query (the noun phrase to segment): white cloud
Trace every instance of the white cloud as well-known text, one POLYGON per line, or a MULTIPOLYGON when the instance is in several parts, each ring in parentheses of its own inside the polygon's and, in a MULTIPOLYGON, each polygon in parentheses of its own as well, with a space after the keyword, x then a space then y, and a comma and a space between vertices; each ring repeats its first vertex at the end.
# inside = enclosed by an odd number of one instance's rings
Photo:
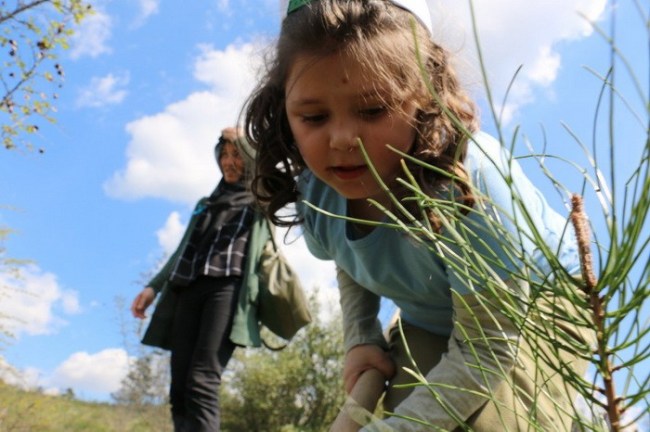
POLYGON ((0 317, 5 317, 2 321, 2 327, 10 331, 17 337, 24 333, 29 335, 52 334, 67 323, 62 315, 69 315, 79 313, 80 309, 77 292, 61 288, 54 274, 42 271, 38 267, 32 266, 23 269, 19 278, 4 274, 0 274, 0 284, 2 296, 0 303, 0 317))
MULTIPOLYGON (((562 63, 557 47, 560 43, 589 36, 593 31, 589 21, 596 21, 602 17, 607 0, 552 0, 541 2, 523 2, 516 0, 479 0, 473 2, 483 60, 496 101, 501 101, 509 84, 518 68, 522 66, 504 111, 506 121, 522 106, 533 101, 535 88, 544 89, 551 85, 556 78, 562 63)), ((458 54, 459 68, 464 79, 471 87, 479 87, 481 82, 471 23, 468 2, 451 2, 439 0, 428 0, 436 33, 434 37, 451 51, 458 54)))
POLYGON ((139 27, 145 24, 148 19, 152 16, 158 13, 160 8, 160 0, 137 0, 138 14, 132 24, 133 29, 139 27))
POLYGON ((127 155, 126 167, 115 173, 104 185, 105 191, 111 196, 124 199, 135 199, 145 197, 158 197, 192 205, 201 195, 208 194, 221 177, 211 151, 221 129, 237 122, 242 105, 255 82, 254 74, 255 66, 254 46, 250 44, 229 46, 223 51, 217 51, 205 46, 201 47, 201 52, 195 64, 195 78, 209 86, 208 90, 192 93, 183 100, 170 104, 162 112, 137 119, 127 125, 126 129, 131 138, 126 151, 127 155))
POLYGON ((129 356, 124 349, 116 348, 108 348, 96 353, 78 352, 72 354, 57 367, 50 376, 35 368, 17 369, 11 365, 0 355, 0 379, 6 383, 27 390, 39 389, 43 393, 53 395, 63 394, 67 389, 72 389, 75 395, 85 400, 106 400, 107 396, 119 389, 122 381, 127 374, 130 365, 134 358, 129 356))
POLYGON ((20 374, 18 370, 7 362, 3 356, 0 356, 0 380, 11 385, 18 386, 24 389, 24 381, 20 378, 20 374))
POLYGON ((138 4, 140 9, 140 19, 144 20, 154 14, 158 13, 159 10, 160 0, 138 0, 138 4))
POLYGON ((76 394, 81 396, 107 394, 117 391, 122 380, 127 375, 130 359, 125 350, 116 348, 109 348, 93 354, 85 352, 77 352, 68 357, 62 364, 57 367, 51 376, 42 380, 47 386, 57 388, 62 391, 68 388, 73 389, 76 394))
POLYGON ((79 91, 76 103, 78 107, 91 107, 95 108, 110 105, 120 104, 126 97, 128 92, 125 88, 129 83, 130 79, 128 73, 123 73, 115 75, 111 73, 103 77, 93 77, 90 83, 79 91))
POLYGON ((171 255, 179 244, 185 229, 185 225, 180 222, 180 214, 174 210, 169 216, 166 221, 164 226, 156 232, 159 244, 163 250, 166 256, 171 255))
MULTIPOLYGON (((34 368, 18 369, 8 363, 4 357, 0 355, 0 380, 10 385, 27 390, 38 388, 44 388, 40 382, 40 371, 34 368)), ((56 393, 56 389, 48 388, 44 390, 49 394, 56 393)))
POLYGON ((259 52, 261 48, 252 44, 236 45, 229 45, 224 51, 216 50, 211 46, 203 44, 199 46, 200 53, 194 65, 193 71, 195 79, 208 85, 217 94, 228 99, 233 99, 237 102, 236 109, 240 109, 244 98, 248 96, 256 81, 255 73, 261 64, 259 52))
POLYGON ((279 5, 279 9, 280 17, 284 18, 283 17, 287 14, 286 13, 288 6, 289 0, 279 0, 278 5, 279 5))
POLYGON ((232 110, 226 107, 230 104, 209 91, 192 93, 185 100, 169 105, 164 112, 141 118, 130 123, 125 127, 132 138, 128 145, 126 167, 112 176, 104 185, 105 191, 111 196, 124 199, 134 199, 146 197, 157 197, 185 203, 194 202, 200 196, 209 192, 210 187, 214 186, 220 177, 216 163, 211 156, 213 146, 221 128, 235 121, 236 117, 232 110), (213 119, 220 119, 221 125, 213 119))
MULTIPOLYGON (((629 407, 623 414, 621 418, 622 432, 639 432, 644 431, 646 432, 650 430, 650 414, 644 411, 641 403, 635 406, 629 407)), ((606 429, 608 425, 606 410, 600 405, 593 402, 587 402, 583 396, 579 395, 576 399, 575 406, 579 415, 581 416, 583 420, 595 426, 602 426, 602 430, 606 429)), ((595 393, 595 398, 603 404, 607 403, 605 396, 600 393, 595 393)), ((593 430, 599 430, 598 428, 593 430)))
POLYGON ((107 43, 111 36, 112 20, 110 16, 95 6, 94 13, 86 17, 77 27, 71 38, 71 47, 70 56, 75 59, 85 56, 95 58, 103 54, 111 53, 111 50, 107 43))
POLYGON ((227 12, 229 10, 230 6, 230 0, 218 0, 216 4, 219 11, 223 12, 227 12))
POLYGON ((644 407, 642 403, 638 403, 638 404, 626 410, 621 419, 621 424, 623 425, 622 432, 633 432, 650 431, 650 414, 646 411, 644 411, 644 407))

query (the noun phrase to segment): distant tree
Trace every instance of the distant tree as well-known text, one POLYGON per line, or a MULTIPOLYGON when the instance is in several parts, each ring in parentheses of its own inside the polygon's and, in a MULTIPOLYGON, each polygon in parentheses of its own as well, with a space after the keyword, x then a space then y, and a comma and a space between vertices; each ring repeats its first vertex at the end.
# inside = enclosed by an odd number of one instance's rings
POLYGON ((68 47, 68 41, 73 31, 72 25, 77 24, 92 11, 91 6, 83 0, 16 0, 12 1, 0 1, 0 58, 2 62, 0 70, 0 137, 5 148, 12 149, 21 146, 31 149, 30 141, 21 137, 38 132, 40 120, 54 121, 52 115, 56 110, 52 101, 57 99, 57 89, 63 84, 64 70, 58 60, 60 50, 68 47))
POLYGON ((8 257, 6 254, 6 249, 4 245, 5 240, 11 235, 13 231, 6 227, 0 227, 0 273, 7 273, 13 276, 17 276, 20 267, 25 264, 25 260, 20 260, 8 257))
POLYGON ((149 351, 144 355, 135 359, 131 365, 126 377, 122 380, 121 385, 119 390, 111 395, 114 401, 118 404, 136 406, 151 405, 161 405, 167 402, 168 398, 169 375, 168 368, 169 370, 168 355, 157 351, 149 351))
MULTIPOLYGON (((342 332, 339 318, 326 321, 316 320, 305 329, 301 330, 285 349, 278 351, 271 351, 267 349, 252 349, 238 352, 230 364, 221 390, 222 404, 222 430, 226 432, 243 431, 325 431, 337 415, 344 400, 343 384, 341 376, 343 353, 342 332)), ((317 313, 318 306, 312 300, 313 308, 317 313)))
MULTIPOLYGON (((0 226, 0 302, 10 294, 11 287, 7 285, 6 280, 14 280, 20 278, 21 274, 21 268, 29 261, 13 258, 8 256, 4 244, 6 240, 13 232, 10 228, 0 226)), ((9 322, 17 318, 0 312, 0 350, 14 337, 10 330, 9 322)))
MULTIPOLYGON (((168 391, 170 382, 169 363, 169 352, 144 346, 140 342, 140 336, 143 326, 143 322, 133 319, 128 311, 128 304, 124 298, 118 296, 115 300, 118 313, 118 319, 124 348, 134 360, 130 363, 127 374, 121 382, 120 388, 116 392, 111 394, 112 399, 118 404, 131 406, 160 405, 166 404, 168 400, 168 391)), ((149 280, 154 271, 152 270, 139 276, 141 280, 149 280)))

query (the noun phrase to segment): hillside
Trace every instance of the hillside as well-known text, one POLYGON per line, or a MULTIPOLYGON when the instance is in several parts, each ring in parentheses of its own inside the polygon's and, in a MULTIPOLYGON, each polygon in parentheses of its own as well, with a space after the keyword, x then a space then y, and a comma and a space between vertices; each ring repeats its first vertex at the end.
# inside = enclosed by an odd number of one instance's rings
POLYGON ((80 401, 68 396, 51 396, 32 391, 24 391, 0 382, 0 432, 142 432, 157 431, 164 432, 172 430, 167 407, 132 407, 120 406, 104 403, 93 403, 80 401))

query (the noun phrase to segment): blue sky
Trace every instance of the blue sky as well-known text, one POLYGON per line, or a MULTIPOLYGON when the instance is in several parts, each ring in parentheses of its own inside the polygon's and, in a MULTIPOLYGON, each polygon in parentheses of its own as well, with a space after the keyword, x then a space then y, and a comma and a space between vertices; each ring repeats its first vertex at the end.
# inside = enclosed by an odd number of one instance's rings
MULTIPOLYGON (((34 260, 20 281, 10 281, 31 294, 14 293, 0 302, 0 310, 19 318, 8 324, 17 337, 0 353, 0 357, 20 371, 23 382, 54 391, 71 387, 80 398, 106 400, 124 375, 128 359, 120 332, 120 315, 131 324, 128 311, 119 309, 115 299, 122 298, 128 303, 140 289, 143 278, 177 242, 195 199, 211 191, 218 177, 211 149, 221 129, 236 122, 240 106, 253 85, 264 49, 277 33, 281 7, 276 0, 224 0, 200 2, 129 1, 100 0, 93 3, 97 13, 81 25, 70 49, 61 55, 67 78, 58 101, 57 124, 43 128, 33 141, 46 152, 4 151, 0 160, 0 225, 16 231, 4 244, 10 257, 34 260)), ((583 66, 605 73, 609 50, 578 11, 606 28, 611 4, 605 0, 550 0, 534 2, 515 0, 479 0, 475 4, 485 59, 496 98, 499 102, 517 66, 524 65, 503 113, 507 132, 518 125, 535 146, 540 146, 543 124, 552 153, 559 153, 585 161, 560 122, 568 123, 577 134, 589 142, 599 83, 583 66)), ((463 80, 481 102, 486 130, 495 131, 481 89, 465 2, 430 0, 434 24, 445 45, 457 54, 463 80)), ((311 259, 300 240, 285 248, 309 288, 319 284, 322 301, 336 302, 331 265, 311 259)), ((630 0, 620 1, 620 41, 627 51, 647 53, 647 36, 630 0)), ((632 124, 626 154, 640 156, 639 127, 632 124)), ((634 55, 633 66, 642 78, 648 76, 648 56, 634 55)), ((571 184, 576 178, 562 173, 571 184)))

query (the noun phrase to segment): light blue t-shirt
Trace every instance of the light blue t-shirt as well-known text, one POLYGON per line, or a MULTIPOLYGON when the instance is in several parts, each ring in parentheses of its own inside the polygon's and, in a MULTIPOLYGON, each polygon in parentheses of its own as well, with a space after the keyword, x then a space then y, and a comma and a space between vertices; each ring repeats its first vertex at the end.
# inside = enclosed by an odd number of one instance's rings
MULTIPOLYGON (((542 195, 524 174, 519 164, 512 160, 497 140, 485 133, 477 133, 469 143, 467 156, 464 163, 477 197, 484 196, 485 200, 478 199, 474 211, 450 223, 456 227, 455 232, 465 240, 443 240, 437 244, 427 238, 421 243, 400 229, 379 226, 363 238, 355 238, 346 220, 325 215, 299 202, 298 209, 304 218, 303 230, 308 248, 316 258, 334 261, 360 285, 380 296, 389 298, 401 309, 402 319, 440 335, 449 335, 452 329, 452 313, 451 288, 463 295, 474 290, 481 290, 483 277, 457 269, 455 255, 463 256, 466 246, 477 251, 492 273, 505 280, 522 268, 522 256, 526 256, 525 262, 533 262, 537 280, 544 280, 550 271, 550 264, 530 239, 534 228, 567 271, 574 273, 580 268, 572 232, 567 226, 566 219, 551 209, 542 195), (513 198, 512 189, 521 201, 521 206, 513 198), (493 222, 486 223, 489 214, 493 222)), ((299 189, 303 199, 316 207, 337 215, 347 215, 347 200, 306 170, 299 180, 299 189)), ((448 228, 443 227, 442 237, 455 239, 448 228)), ((465 259, 474 260, 470 253, 465 259)))

